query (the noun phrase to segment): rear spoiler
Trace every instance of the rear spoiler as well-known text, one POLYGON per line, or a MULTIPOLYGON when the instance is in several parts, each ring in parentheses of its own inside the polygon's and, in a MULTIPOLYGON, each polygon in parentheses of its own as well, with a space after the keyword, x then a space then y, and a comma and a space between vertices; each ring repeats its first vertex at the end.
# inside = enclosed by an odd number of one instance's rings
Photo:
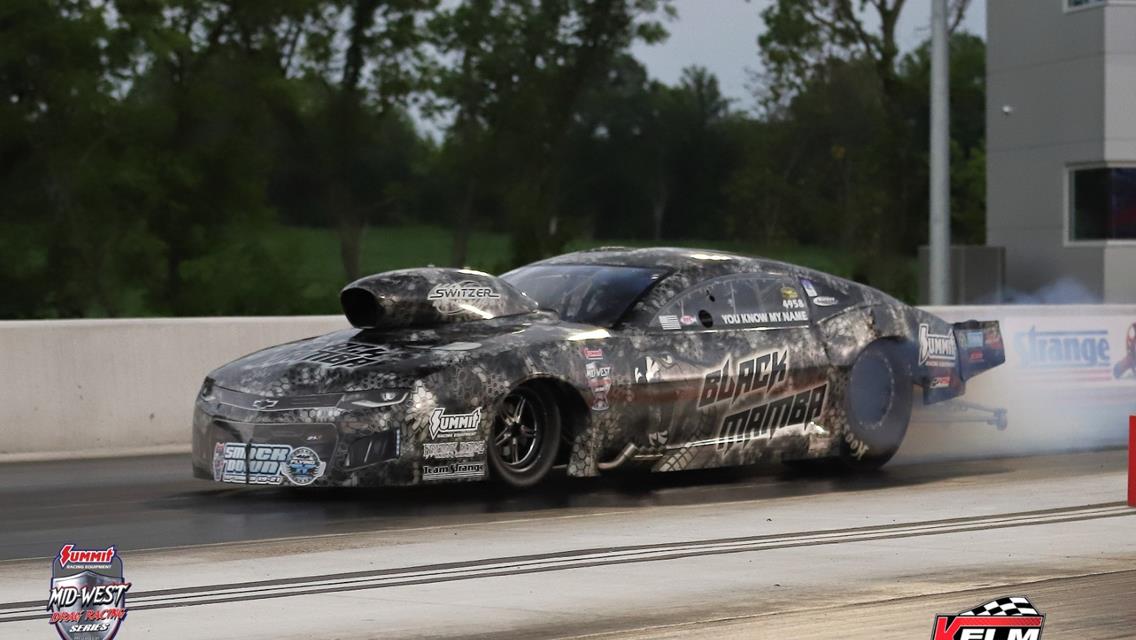
POLYGON ((958 348, 959 374, 963 382, 1005 362, 1005 349, 998 321, 972 321, 953 323, 952 328, 958 348))

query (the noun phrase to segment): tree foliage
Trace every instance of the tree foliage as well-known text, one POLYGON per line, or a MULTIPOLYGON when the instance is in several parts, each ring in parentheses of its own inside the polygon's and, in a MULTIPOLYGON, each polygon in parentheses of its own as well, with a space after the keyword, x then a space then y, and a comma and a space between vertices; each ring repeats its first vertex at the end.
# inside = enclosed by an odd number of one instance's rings
MULTIPOLYGON (((325 229, 339 250, 319 255, 347 280, 361 274, 361 255, 368 239, 397 224, 431 224, 452 231, 449 263, 462 266, 471 260, 471 238, 484 231, 508 234, 511 248, 490 265, 501 269, 557 252, 571 242, 625 240, 662 243, 697 240, 762 247, 817 246, 882 266, 849 273, 903 295, 909 286, 886 257, 907 261, 925 235, 928 54, 925 46, 904 54, 896 47, 893 26, 904 0, 777 1, 763 11, 761 109, 751 113, 725 97, 710 71, 690 66, 673 85, 657 81, 630 52, 634 42, 659 43, 673 10, 668 0, 285 0, 268 3, 212 0, 11 0, 0 5, 0 250, 6 267, 0 274, 0 318, 298 313, 334 309, 334 291, 306 291, 296 252, 310 249, 281 241, 284 227, 325 229)), ((984 205, 984 44, 976 37, 957 33, 952 44, 954 217, 957 237, 981 242, 984 205)))

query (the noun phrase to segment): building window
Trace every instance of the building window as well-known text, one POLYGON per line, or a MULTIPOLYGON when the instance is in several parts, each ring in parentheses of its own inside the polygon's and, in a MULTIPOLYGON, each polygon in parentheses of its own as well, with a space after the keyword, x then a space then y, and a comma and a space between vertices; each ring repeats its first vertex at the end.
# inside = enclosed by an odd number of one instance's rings
POLYGON ((1136 240, 1136 167, 1098 167, 1094 168, 1073 169, 1070 173, 1070 217, 1071 239, 1075 241, 1136 240))

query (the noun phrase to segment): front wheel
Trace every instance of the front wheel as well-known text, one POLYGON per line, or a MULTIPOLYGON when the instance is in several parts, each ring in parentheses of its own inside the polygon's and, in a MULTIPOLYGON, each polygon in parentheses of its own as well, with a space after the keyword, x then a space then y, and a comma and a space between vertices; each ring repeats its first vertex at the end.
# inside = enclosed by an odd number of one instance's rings
POLYGON ((911 415, 913 399, 913 382, 910 368, 899 342, 880 340, 869 345, 857 358, 849 374, 845 405, 847 420, 840 457, 845 467, 854 470, 871 470, 881 467, 894 456, 903 441, 911 415))
POLYGON ((489 460, 495 477, 514 487, 522 488, 533 486, 545 477, 554 464, 561 433, 561 417, 550 393, 535 385, 526 385, 514 389, 505 397, 495 418, 489 444, 489 460))

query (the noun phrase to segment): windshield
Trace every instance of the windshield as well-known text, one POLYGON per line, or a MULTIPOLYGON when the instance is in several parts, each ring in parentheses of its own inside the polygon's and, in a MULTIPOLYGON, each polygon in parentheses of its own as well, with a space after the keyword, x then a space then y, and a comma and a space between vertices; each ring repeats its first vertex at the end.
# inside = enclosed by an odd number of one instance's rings
POLYGON ((542 309, 554 311, 565 321, 609 327, 614 325, 641 295, 666 274, 666 269, 599 265, 549 265, 545 266, 526 266, 504 274, 501 278, 536 301, 542 309))

